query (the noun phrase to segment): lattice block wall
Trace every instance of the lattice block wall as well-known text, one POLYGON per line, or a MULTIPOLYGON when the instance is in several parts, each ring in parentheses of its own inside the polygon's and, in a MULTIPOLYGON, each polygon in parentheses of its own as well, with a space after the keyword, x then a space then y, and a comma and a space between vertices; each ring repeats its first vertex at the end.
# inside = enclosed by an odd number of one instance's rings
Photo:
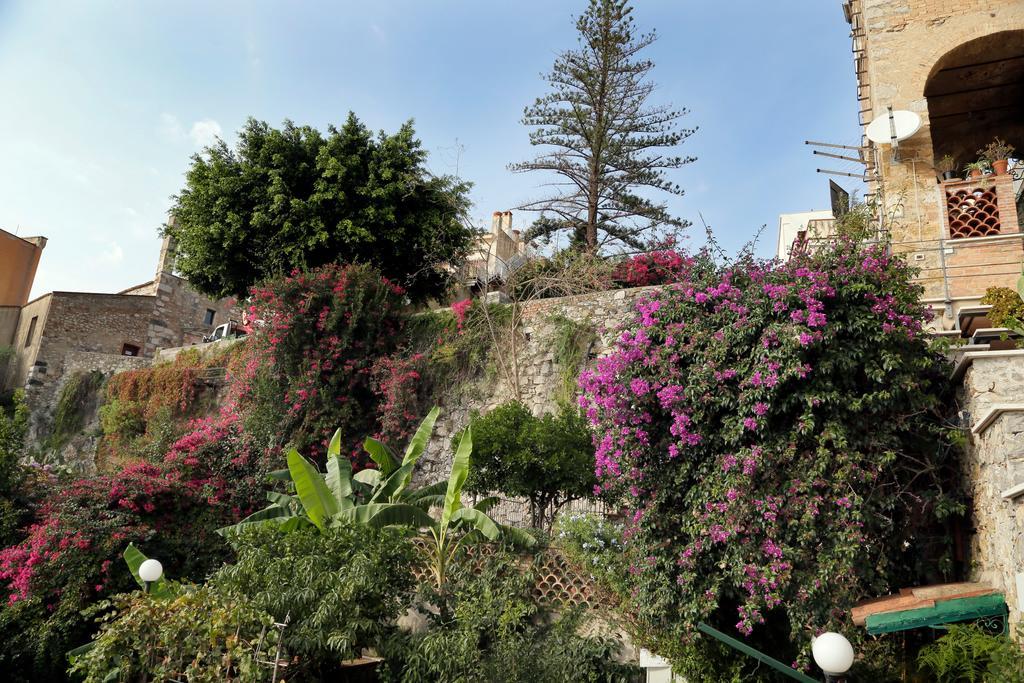
POLYGON ((959 238, 982 237, 1001 234, 1001 226, 999 205, 995 186, 969 187, 946 187, 946 205, 950 237, 954 239, 959 238))
MULTIPOLYGON (((571 608, 581 606, 592 610, 603 606, 589 574, 579 571, 558 548, 549 547, 538 550, 535 554, 523 554, 518 557, 517 562, 521 571, 533 569, 536 573, 537 579, 532 592, 540 603, 553 607, 571 608)), ((470 556, 467 560, 475 567, 480 567, 486 559, 495 552, 495 547, 487 544, 475 546, 469 549, 470 556)), ((424 568, 417 570, 416 578, 420 581, 430 581, 429 569, 424 568)), ((414 542, 421 549, 425 547, 425 541, 418 539, 414 542)))

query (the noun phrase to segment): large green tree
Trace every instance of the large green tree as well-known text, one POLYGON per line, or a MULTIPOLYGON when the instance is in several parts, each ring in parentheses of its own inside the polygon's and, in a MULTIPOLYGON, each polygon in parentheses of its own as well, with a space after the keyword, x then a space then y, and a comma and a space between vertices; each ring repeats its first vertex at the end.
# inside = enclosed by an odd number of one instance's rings
POLYGON ((174 221, 164 231, 178 241, 177 269, 198 289, 212 296, 244 295, 252 284, 265 278, 336 262, 363 262, 375 265, 384 275, 405 288, 414 301, 441 294, 449 281, 449 264, 458 263, 467 251, 473 232, 465 223, 469 185, 454 178, 432 176, 425 167, 426 156, 410 121, 392 135, 381 132, 375 136, 351 112, 341 129, 330 126, 326 133, 288 121, 279 129, 249 118, 234 149, 221 140, 193 157, 184 188, 174 199, 174 221))
POLYGON ((560 176, 552 185, 553 193, 519 208, 541 212, 527 236, 546 238, 568 231, 574 243, 594 252, 603 246, 647 247, 661 228, 684 228, 688 223, 669 214, 666 204, 650 198, 657 193, 684 194, 680 187, 667 179, 666 172, 694 161, 693 157, 672 156, 670 151, 695 131, 677 128, 678 119, 687 111, 646 103, 656 85, 647 78, 654 64, 638 55, 656 40, 655 32, 639 34, 633 24, 632 9, 627 0, 591 0, 587 11, 577 19, 578 48, 560 53, 546 78, 552 90, 524 110, 523 124, 532 128, 530 143, 545 148, 534 160, 510 166, 513 171, 539 171, 560 176))

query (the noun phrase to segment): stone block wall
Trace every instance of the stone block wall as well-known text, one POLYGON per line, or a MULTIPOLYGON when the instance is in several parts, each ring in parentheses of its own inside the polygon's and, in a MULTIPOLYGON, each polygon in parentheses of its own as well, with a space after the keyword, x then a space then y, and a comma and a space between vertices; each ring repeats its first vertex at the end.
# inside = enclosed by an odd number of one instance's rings
POLYGON ((989 584, 1005 593, 1012 624, 1021 621, 1024 581, 1024 497, 1005 499, 1003 493, 1024 482, 1024 350, 970 354, 961 362, 966 368, 958 393, 964 423, 971 431, 965 466, 965 480, 972 498, 972 521, 974 529, 970 547, 971 578, 989 584))
MULTIPOLYGON (((149 364, 141 358, 121 355, 125 343, 142 349, 153 303, 153 297, 56 292, 39 301, 45 307, 36 325, 35 338, 19 359, 17 385, 24 385, 30 412, 30 421, 28 439, 30 446, 40 446, 48 432, 59 390, 72 372, 96 370, 108 372, 149 364)), ((38 314, 31 304, 23 310, 19 334, 24 338, 31 326, 29 320, 38 314)))
POLYGON ((209 334, 215 327, 232 319, 239 320, 241 315, 235 309, 233 299, 213 300, 198 293, 189 286, 188 281, 171 273, 161 271, 154 282, 155 300, 144 348, 144 355, 151 356, 160 348, 186 346, 202 342, 203 336, 209 334), (213 323, 206 323, 205 318, 208 310, 214 311, 213 323))
MULTIPOLYGON (((551 319, 556 315, 593 326, 598 333, 598 338, 590 352, 592 358, 606 353, 619 325, 629 318, 636 301, 653 288, 636 288, 569 297, 538 300, 525 305, 522 318, 521 341, 516 356, 518 371, 518 397, 536 416, 556 410, 562 382, 561 373, 553 349, 554 335, 557 329, 551 319)), ((494 378, 478 382, 476 386, 459 393, 459 398, 441 397, 438 402, 442 410, 434 435, 421 461, 417 474, 419 481, 433 482, 447 477, 453 455, 452 441, 454 436, 467 425, 473 412, 485 413, 517 397, 516 389, 505 374, 498 372, 494 378)), ((525 514, 521 504, 514 501, 503 507, 503 519, 517 520, 525 514)))
POLYGON ((32 407, 30 414, 27 440, 30 452, 34 452, 38 459, 45 463, 63 465, 82 475, 93 475, 96 470, 95 458, 98 441, 99 422, 98 409, 101 402, 97 396, 91 405, 81 407, 84 422, 80 433, 75 435, 56 452, 46 452, 44 445, 51 431, 57 403, 65 384, 79 372, 101 372, 106 379, 117 373, 149 366, 151 360, 145 358, 85 351, 71 351, 63 356, 61 366, 63 372, 52 380, 28 387, 26 393, 32 407))

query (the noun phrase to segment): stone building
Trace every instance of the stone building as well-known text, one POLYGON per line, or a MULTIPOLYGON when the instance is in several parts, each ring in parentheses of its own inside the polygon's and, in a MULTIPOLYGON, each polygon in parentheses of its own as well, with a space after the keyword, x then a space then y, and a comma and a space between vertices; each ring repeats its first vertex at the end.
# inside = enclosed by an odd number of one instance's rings
POLYGON ((844 0, 841 5, 850 27, 861 125, 866 129, 874 121, 886 129, 890 110, 911 112, 920 118, 920 129, 895 145, 870 141, 865 134, 860 152, 879 219, 894 251, 904 254, 920 271, 920 283, 925 287, 924 300, 936 313, 936 330, 957 330, 959 310, 975 308, 989 286, 1014 286, 1024 259, 1024 243, 1021 181, 1024 176, 1024 61, 1024 3, 1019 0, 844 0), (965 179, 965 165, 979 160, 979 151, 998 137, 1016 148, 1008 172, 965 179), (952 180, 941 180, 940 161, 947 155, 953 158, 956 170, 952 180))
POLYGON ((1021 165, 1013 173, 941 182, 937 165, 945 154, 953 157, 958 169, 978 160, 978 151, 998 136, 1016 147, 1018 156, 1024 155, 1024 2, 1018 0, 848 0, 843 7, 851 27, 861 120, 865 127, 878 117, 888 118, 888 109, 911 111, 921 118, 921 128, 895 146, 865 141, 867 168, 882 207, 894 249, 904 253, 921 271, 925 302, 936 311, 936 328, 956 328, 959 309, 977 305, 988 286, 1013 286, 1020 273, 1024 252, 1019 212, 1021 165))
MULTIPOLYGON (((184 279, 174 273, 174 243, 168 238, 164 239, 154 279, 117 293, 51 292, 16 305, 0 306, 0 347, 8 348, 6 367, 0 367, 0 391, 24 387, 31 413, 29 440, 37 443, 45 433, 59 392, 67 378, 77 372, 99 371, 107 374, 148 364, 159 348, 185 346, 201 342, 204 335, 233 317, 233 302, 229 300, 212 300, 194 291, 184 279)), ((39 251, 22 261, 22 272, 34 273, 39 251)), ((32 284, 31 274, 22 288, 26 298, 32 284)), ((36 238, 36 244, 46 244, 44 239, 36 238)))
POLYGON ((522 231, 512 228, 512 211, 494 211, 492 218, 491 232, 482 235, 475 241, 465 262, 459 270, 458 281, 469 295, 485 291, 489 284, 503 281, 513 272, 530 258, 531 252, 529 245, 523 238, 522 231))

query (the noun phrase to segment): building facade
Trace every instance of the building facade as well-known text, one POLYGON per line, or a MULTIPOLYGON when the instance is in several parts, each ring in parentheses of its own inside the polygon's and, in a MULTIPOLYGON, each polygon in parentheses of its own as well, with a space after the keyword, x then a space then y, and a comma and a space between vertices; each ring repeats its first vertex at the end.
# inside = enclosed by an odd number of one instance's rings
MULTIPOLYGON (((29 443, 38 445, 44 442, 57 398, 65 382, 76 373, 99 371, 106 374, 149 364, 160 348, 187 346, 198 343, 218 325, 237 318, 233 300, 212 300, 193 290, 186 280, 174 273, 174 243, 165 237, 154 279, 118 293, 51 292, 31 300, 0 307, 0 390, 23 388, 30 411, 29 443)), ((18 291, 30 292, 38 255, 21 248, 20 277, 27 278, 18 291)), ((35 243, 45 244, 45 239, 37 238, 35 243)))
POLYGON ((919 269, 924 301, 936 312, 935 329, 956 329, 959 310, 977 305, 989 286, 1014 286, 1024 258, 1021 203, 1021 180, 1024 168, 1017 160, 1024 156, 1024 8, 1022 0, 846 0, 842 6, 850 28, 857 80, 860 122, 865 128, 880 117, 888 120, 889 109, 910 111, 920 117, 921 128, 895 145, 863 140, 863 155, 882 226, 894 248, 919 269), (998 137, 1017 149, 1008 172, 965 179, 965 165, 978 161, 979 151, 998 137), (951 180, 941 180, 940 161, 951 156, 955 175, 951 180))

